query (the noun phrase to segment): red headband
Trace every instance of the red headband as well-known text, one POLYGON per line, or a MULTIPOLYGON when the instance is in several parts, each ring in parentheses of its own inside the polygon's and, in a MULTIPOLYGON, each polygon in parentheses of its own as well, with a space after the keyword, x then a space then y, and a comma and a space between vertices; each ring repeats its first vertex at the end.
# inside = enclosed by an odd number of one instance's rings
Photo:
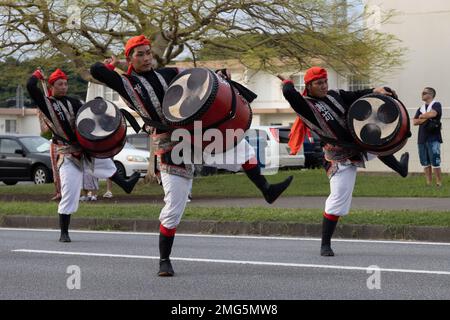
POLYGON ((316 67, 311 67, 311 68, 307 70, 304 76, 304 81, 305 85, 315 80, 321 79, 323 78, 327 78, 327 71, 323 68, 315 66, 316 67))
POLYGON ((58 80, 61 79, 68 80, 68 79, 67 75, 58 68, 49 76, 48 81, 49 84, 52 85, 58 80))
POLYGON ((128 40, 125 46, 125 56, 128 58, 132 49, 138 46, 145 45, 150 45, 151 43, 149 39, 147 39, 144 35, 140 35, 131 38, 128 40))

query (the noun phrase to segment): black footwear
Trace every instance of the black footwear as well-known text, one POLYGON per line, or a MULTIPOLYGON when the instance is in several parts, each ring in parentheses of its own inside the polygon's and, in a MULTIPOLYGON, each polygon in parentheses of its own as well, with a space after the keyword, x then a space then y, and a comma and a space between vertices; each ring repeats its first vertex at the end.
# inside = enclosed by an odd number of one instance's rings
POLYGON ((161 259, 159 263, 160 265, 158 276, 163 277, 169 277, 174 276, 174 271, 171 264, 170 259, 161 259))
POLYGON ((68 233, 61 233, 61 235, 59 241, 60 242, 71 242, 71 240, 68 233))
POLYGON ((409 152, 406 152, 401 156, 400 161, 397 161, 395 157, 393 155, 383 156, 379 156, 378 158, 386 165, 393 170, 398 173, 403 177, 406 177, 408 174, 409 152))
POLYGON ((324 216, 323 218, 322 229, 321 251, 321 256, 334 256, 334 252, 331 248, 331 239, 336 227, 338 221, 336 219, 335 221, 331 220, 324 216))
POLYGON ((141 174, 137 172, 133 173, 129 179, 124 179, 116 170, 116 172, 111 178, 110 176, 110 180, 114 182, 119 186, 127 193, 131 193, 134 187, 139 180, 141 174))
POLYGON ((284 191, 290 184, 294 176, 290 176, 282 182, 277 184, 269 184, 265 177, 261 173, 261 169, 257 166, 249 170, 245 170, 246 174, 249 178, 257 187, 262 193, 266 201, 270 204, 274 202, 284 191))
POLYGON ((272 204, 289 186, 293 179, 293 176, 290 176, 282 182, 277 184, 271 184, 266 192, 263 192, 264 197, 266 201, 270 204, 272 204))
POLYGON ((322 245, 321 248, 321 256, 334 256, 334 254, 333 250, 332 250, 330 245, 322 245))
POLYGON ((61 233, 59 241, 62 242, 71 242, 68 231, 70 222, 70 219, 71 215, 69 214, 59 214, 59 218, 61 233))
POLYGON ((174 271, 171 264, 170 259, 171 250, 173 245, 174 240, 174 236, 167 236, 160 232, 159 239, 160 262, 160 268, 158 274, 158 276, 163 276, 165 277, 174 275, 174 271))

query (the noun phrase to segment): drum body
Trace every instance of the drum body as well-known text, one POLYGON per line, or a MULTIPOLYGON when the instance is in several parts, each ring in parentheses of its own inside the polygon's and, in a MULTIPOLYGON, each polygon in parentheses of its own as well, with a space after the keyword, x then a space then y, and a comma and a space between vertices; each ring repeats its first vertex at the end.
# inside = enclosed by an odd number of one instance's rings
POLYGON ((83 105, 79 110, 76 116, 76 135, 79 143, 85 152, 94 157, 99 158, 111 158, 121 151, 125 143, 127 126, 124 118, 118 107, 111 102, 100 98, 96 98, 83 105))
POLYGON ((369 94, 355 101, 350 107, 347 114, 347 122, 350 132, 358 145, 364 150, 377 155, 382 156, 392 154, 398 151, 405 145, 410 134, 410 119, 406 107, 400 101, 389 96, 378 94, 369 94))
MULTIPOLYGON (((184 71, 177 75, 171 83, 164 97, 162 109, 163 116, 166 122, 171 126, 175 128, 184 128, 194 133, 194 122, 201 121, 202 134, 202 138, 196 137, 190 135, 191 142, 194 146, 204 148, 211 143, 208 137, 209 135, 213 136, 213 142, 216 134, 220 133, 222 141, 222 150, 225 151, 232 148, 244 138, 244 132, 250 127, 252 116, 251 109, 248 103, 229 82, 219 76, 211 70, 203 68, 193 68, 184 71), (208 129, 216 129, 215 132, 208 133, 208 129)), ((221 151, 215 150, 218 154, 221 151)))

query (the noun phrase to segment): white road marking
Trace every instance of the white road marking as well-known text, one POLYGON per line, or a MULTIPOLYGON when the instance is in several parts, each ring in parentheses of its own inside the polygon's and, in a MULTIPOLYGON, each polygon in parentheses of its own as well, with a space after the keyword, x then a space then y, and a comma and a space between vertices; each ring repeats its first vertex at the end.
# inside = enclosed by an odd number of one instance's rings
MULTIPOLYGON (((301 237, 288 237, 266 236, 235 235, 205 234, 192 234, 176 233, 177 237, 188 237, 211 238, 221 238, 244 239, 269 240, 278 240, 301 241, 321 241, 321 238, 301 237)), ((450 246, 450 243, 444 242, 431 242, 391 240, 374 240, 352 239, 344 239, 334 238, 333 242, 365 243, 394 244, 417 245, 447 246, 450 246)), ((78 233, 97 234, 120 235, 159 236, 159 233, 153 232, 134 232, 112 231, 102 231, 80 230, 70 230, 71 233, 78 233)), ((53 229, 42 229, 20 228, 0 228, 0 231, 17 231, 40 232, 60 232, 59 230, 53 229)))
MULTIPOLYGON (((174 257, 170 260, 177 261, 202 262, 209 263, 236 264, 246 264, 264 266, 289 267, 304 268, 338 269, 339 270, 351 270, 366 271, 371 269, 367 267, 350 266, 330 265, 308 264, 286 263, 279 263, 259 261, 232 260, 216 259, 186 258, 174 257)), ((11 251, 19 253, 27 253, 50 254, 59 255, 82 256, 102 257, 136 259, 144 259, 159 260, 158 256, 127 255, 117 254, 92 253, 86 252, 74 252, 56 251, 38 250, 19 249, 11 251)), ((450 275, 450 271, 423 270, 405 269, 400 269, 380 268, 379 271, 384 272, 411 273, 417 274, 450 275)))

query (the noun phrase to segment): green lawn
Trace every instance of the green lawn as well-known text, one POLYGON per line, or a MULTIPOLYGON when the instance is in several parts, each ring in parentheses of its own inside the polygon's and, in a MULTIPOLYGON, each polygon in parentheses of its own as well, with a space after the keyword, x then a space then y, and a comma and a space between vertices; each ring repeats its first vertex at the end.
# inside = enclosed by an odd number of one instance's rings
MULTIPOLYGON (((322 219, 322 210, 316 209, 301 209, 257 208, 199 208, 187 206, 183 220, 243 221, 247 222, 266 221, 308 223, 320 223, 322 219)), ((372 210, 353 210, 350 214, 339 221, 345 224, 399 225, 424 226, 439 226, 450 227, 450 212, 422 212, 411 210, 394 211, 372 210)), ((158 219, 161 206, 145 204, 80 204, 80 208, 74 217, 117 218, 158 219)), ((51 216, 57 216, 57 203, 27 202, 0 202, 0 219, 6 215, 51 216)))
MULTIPOLYGON (((450 177, 447 173, 443 175, 443 184, 442 188, 426 187, 423 175, 411 175, 405 179, 395 174, 373 174, 359 171, 353 196, 392 197, 448 197, 450 193, 450 177)), ((222 174, 214 176, 199 177, 194 180, 193 194, 197 197, 259 197, 260 193, 244 174, 222 174)), ((290 175, 294 175, 294 180, 283 196, 328 196, 329 188, 328 180, 323 170, 295 170, 293 171, 281 171, 276 175, 266 177, 271 182, 278 182, 290 175)), ((0 194, 35 194, 50 195, 53 191, 53 184, 36 186, 32 185, 0 186, 0 194)), ((162 187, 155 185, 139 183, 132 193, 136 195, 163 195, 162 187)), ((125 194, 115 185, 113 189, 115 194, 125 194)), ((104 181, 101 185, 101 193, 105 191, 104 181)))

